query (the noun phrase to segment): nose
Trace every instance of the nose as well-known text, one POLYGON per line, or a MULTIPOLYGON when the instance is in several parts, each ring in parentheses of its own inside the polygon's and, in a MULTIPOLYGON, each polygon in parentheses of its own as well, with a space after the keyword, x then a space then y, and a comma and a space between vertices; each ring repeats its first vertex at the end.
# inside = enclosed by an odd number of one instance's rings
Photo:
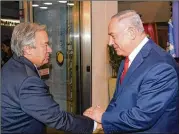
POLYGON ((52 50, 50 46, 48 46, 47 51, 48 53, 52 53, 52 50))
POLYGON ((109 37, 108 45, 111 46, 115 43, 114 42, 112 38, 113 37, 109 37))

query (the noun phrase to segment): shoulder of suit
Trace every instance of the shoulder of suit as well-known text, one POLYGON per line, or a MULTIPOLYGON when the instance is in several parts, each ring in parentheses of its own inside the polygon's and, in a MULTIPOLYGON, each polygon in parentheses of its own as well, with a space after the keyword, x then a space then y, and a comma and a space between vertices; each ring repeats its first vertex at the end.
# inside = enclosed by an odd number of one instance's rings
POLYGON ((37 76, 38 78, 38 74, 31 68, 27 65, 25 64, 12 59, 13 60, 9 61, 8 65, 6 67, 6 71, 7 69, 6 73, 7 71, 9 72, 13 75, 19 78, 22 77, 37 76))

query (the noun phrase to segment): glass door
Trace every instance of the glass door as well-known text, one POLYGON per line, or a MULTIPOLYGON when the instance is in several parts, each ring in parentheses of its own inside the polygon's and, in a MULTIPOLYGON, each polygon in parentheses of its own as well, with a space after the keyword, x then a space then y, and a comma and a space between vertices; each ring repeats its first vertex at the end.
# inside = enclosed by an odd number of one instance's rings
POLYGON ((51 58, 50 62, 51 66, 49 74, 49 78, 45 80, 53 96, 55 101, 59 104, 62 109, 67 111, 76 113, 76 79, 77 75, 76 68, 78 68, 78 59, 76 54, 78 49, 77 45, 79 45, 79 8, 79 2, 53 1, 48 2, 42 1, 34 1, 32 5, 33 7, 33 19, 35 23, 39 23, 46 26, 52 50, 51 58))
POLYGON ((49 41, 51 45, 52 51, 50 63, 50 66, 43 67, 39 70, 45 70, 46 67, 50 67, 49 77, 45 79, 45 81, 49 87, 50 91, 53 95, 54 99, 60 106, 63 110, 79 114, 83 113, 85 109, 90 107, 92 102, 91 97, 91 1, 55 1, 51 2, 41 1, 33 1, 32 5, 33 17, 33 22, 43 24, 41 25, 46 25, 49 38, 49 41))

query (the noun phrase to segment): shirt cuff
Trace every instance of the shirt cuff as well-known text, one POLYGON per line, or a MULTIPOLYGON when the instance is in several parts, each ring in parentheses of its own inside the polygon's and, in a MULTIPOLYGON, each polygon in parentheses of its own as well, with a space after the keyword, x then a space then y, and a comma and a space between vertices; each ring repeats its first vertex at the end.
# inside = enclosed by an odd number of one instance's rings
POLYGON ((94 125, 93 132, 96 130, 97 126, 97 122, 95 121, 94 120, 94 125))

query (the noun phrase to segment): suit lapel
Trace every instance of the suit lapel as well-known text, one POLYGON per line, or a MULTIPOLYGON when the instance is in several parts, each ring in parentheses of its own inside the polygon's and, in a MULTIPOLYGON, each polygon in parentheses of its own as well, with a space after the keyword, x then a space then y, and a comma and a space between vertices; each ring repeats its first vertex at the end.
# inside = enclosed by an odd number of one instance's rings
MULTIPOLYGON (((153 42, 154 43, 153 41, 149 39, 149 40, 140 51, 136 56, 129 68, 126 74, 126 76, 125 76, 123 81, 121 85, 119 84, 117 85, 119 86, 117 86, 119 90, 118 93, 122 92, 122 91, 124 87, 125 86, 130 83, 128 83, 128 82, 133 73, 137 70, 135 69, 138 69, 140 65, 144 62, 145 59, 149 54, 151 50, 153 42), (120 90, 119 88, 120 86, 120 90)), ((122 71, 121 71, 119 75, 117 80, 118 80, 117 82, 120 83, 118 82, 120 78, 121 74, 122 71)), ((123 69, 124 65, 122 65, 122 69, 123 69)))
POLYGON ((126 85, 129 79, 135 70, 141 65, 144 60, 142 55, 143 54, 139 53, 138 54, 134 60, 133 61, 129 68, 123 81, 121 86, 123 87, 123 85, 126 85))
POLYGON ((124 66, 124 60, 122 60, 122 61, 119 68, 118 73, 118 75, 116 83, 116 91, 117 89, 116 93, 118 93, 118 91, 120 91, 121 84, 120 83, 120 79, 124 66))

